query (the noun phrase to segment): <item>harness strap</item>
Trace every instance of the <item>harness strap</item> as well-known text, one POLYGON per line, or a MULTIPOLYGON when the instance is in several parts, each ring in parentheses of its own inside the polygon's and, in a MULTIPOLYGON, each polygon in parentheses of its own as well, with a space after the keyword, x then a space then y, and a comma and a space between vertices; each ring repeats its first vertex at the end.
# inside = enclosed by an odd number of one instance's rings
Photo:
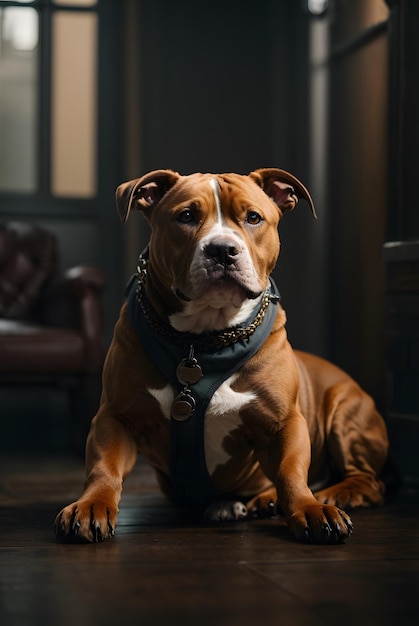
MULTIPOLYGON (((195 350, 195 356, 203 371, 203 377, 192 387, 192 393, 196 403, 195 409, 189 419, 182 421, 171 420, 171 474, 170 479, 176 502, 182 506, 202 510, 214 499, 214 492, 205 459, 205 414, 212 397, 217 389, 260 349, 271 331, 277 314, 277 307, 271 302, 268 307, 263 321, 248 340, 241 341, 217 351, 207 352, 195 350)), ((188 356, 191 345, 190 336, 183 342, 174 342, 172 338, 160 334, 152 329, 146 319, 136 296, 137 280, 131 279, 126 291, 128 299, 128 314, 130 322, 148 355, 178 393, 183 389, 176 376, 176 369, 181 360, 188 356)), ((270 289, 274 303, 278 302, 278 290, 271 279, 270 289)))

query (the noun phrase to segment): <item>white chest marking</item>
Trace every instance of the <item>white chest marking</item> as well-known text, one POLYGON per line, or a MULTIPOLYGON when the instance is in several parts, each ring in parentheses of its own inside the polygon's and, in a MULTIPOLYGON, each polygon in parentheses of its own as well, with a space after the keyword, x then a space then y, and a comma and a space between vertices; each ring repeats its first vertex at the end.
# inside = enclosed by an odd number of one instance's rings
POLYGON ((156 399, 165 418, 170 419, 171 406, 175 397, 175 393, 173 387, 168 383, 164 388, 156 389, 148 388, 148 392, 156 399))
POLYGON ((207 466, 210 475, 214 472, 217 466, 224 465, 231 457, 224 444, 225 438, 242 424, 239 413, 240 409, 256 398, 256 394, 252 392, 236 392, 231 387, 238 375, 234 374, 223 383, 215 393, 208 408, 205 419, 205 454, 207 466))
MULTIPOLYGON (((217 467, 226 463, 231 458, 224 445, 225 438, 242 424, 239 413, 240 409, 256 398, 256 394, 252 392, 236 392, 231 387, 238 375, 234 374, 225 381, 214 394, 208 407, 205 417, 204 441, 205 445, 205 454, 207 466, 210 476, 217 467)), ((170 419, 170 411, 175 395, 173 387, 168 383, 164 388, 160 389, 149 388, 148 391, 158 402, 165 418, 170 419)))

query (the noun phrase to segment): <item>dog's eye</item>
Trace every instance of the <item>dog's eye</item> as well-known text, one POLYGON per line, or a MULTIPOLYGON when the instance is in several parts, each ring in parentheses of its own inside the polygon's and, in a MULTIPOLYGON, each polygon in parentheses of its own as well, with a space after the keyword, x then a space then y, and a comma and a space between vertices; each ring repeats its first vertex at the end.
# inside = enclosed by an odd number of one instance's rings
POLYGON ((256 225, 262 222, 262 218, 258 212, 254 211, 249 211, 247 214, 246 218, 246 222, 251 225, 256 225))
POLYGON ((195 221, 194 215, 190 209, 186 209, 177 215, 177 220, 182 223, 187 224, 188 224, 195 221))

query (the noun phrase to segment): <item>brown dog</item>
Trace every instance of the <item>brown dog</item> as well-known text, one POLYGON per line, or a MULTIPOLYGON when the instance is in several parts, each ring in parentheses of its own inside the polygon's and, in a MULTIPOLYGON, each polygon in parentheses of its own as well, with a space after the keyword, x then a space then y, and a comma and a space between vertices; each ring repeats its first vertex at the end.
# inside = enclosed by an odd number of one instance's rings
POLYGON ((155 469, 165 492, 181 505, 198 509, 207 520, 235 519, 266 510, 277 501, 296 539, 320 543, 341 542, 352 533, 352 521, 342 509, 381 504, 384 488, 378 477, 386 457, 388 444, 385 426, 370 397, 344 372, 324 360, 290 349, 285 330, 285 315, 270 277, 279 253, 278 223, 285 210, 293 209, 299 196, 308 202, 315 216, 312 200, 305 186, 288 172, 273 168, 254 171, 249 176, 198 174, 183 177, 170 170, 155 171, 118 187, 116 198, 121 221, 126 220, 132 207, 141 210, 152 227, 149 249, 127 294, 104 367, 101 404, 90 430, 86 447, 87 473, 84 495, 61 511, 54 522, 58 538, 73 541, 101 541, 114 534, 123 481, 134 466, 139 451, 155 469), (314 496, 307 483, 322 489, 314 496))

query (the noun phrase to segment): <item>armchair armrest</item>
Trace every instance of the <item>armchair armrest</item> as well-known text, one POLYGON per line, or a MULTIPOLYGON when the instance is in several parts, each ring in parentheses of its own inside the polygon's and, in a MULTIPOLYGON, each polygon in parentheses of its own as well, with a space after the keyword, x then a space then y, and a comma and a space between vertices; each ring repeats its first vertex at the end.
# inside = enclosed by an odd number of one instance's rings
POLYGON ((103 337, 103 314, 101 298, 101 294, 106 284, 105 274, 97 268, 86 266, 77 266, 68 270, 46 288, 43 295, 42 322, 53 327, 72 328, 78 329, 83 335, 86 347, 87 370, 93 372, 97 371, 102 367, 104 354, 103 337))

